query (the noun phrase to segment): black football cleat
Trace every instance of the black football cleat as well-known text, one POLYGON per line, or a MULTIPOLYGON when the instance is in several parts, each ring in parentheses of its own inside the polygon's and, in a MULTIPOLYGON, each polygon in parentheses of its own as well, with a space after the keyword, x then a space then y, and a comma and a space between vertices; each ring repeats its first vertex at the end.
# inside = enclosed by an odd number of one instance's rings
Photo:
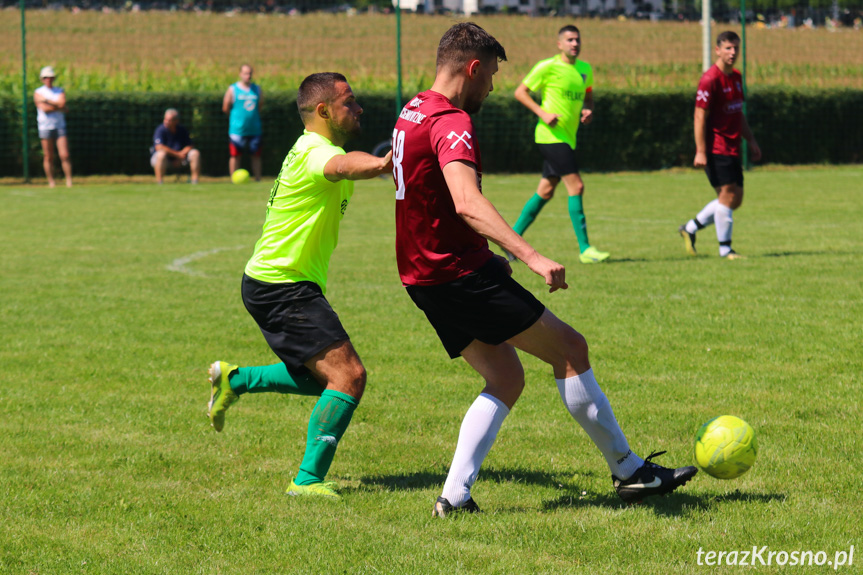
POLYGON ((612 475, 613 484, 618 494, 625 502, 630 503, 641 501, 644 497, 656 495, 663 495, 671 492, 686 483, 697 474, 697 467, 690 466, 673 469, 666 468, 652 462, 653 458, 666 453, 665 451, 651 453, 646 459, 643 465, 628 479, 622 480, 612 475))
POLYGON ((453 506, 445 497, 438 497, 433 508, 432 517, 439 517, 443 518, 452 513, 462 512, 473 513, 481 513, 480 509, 474 500, 470 498, 462 505, 457 507, 453 506))

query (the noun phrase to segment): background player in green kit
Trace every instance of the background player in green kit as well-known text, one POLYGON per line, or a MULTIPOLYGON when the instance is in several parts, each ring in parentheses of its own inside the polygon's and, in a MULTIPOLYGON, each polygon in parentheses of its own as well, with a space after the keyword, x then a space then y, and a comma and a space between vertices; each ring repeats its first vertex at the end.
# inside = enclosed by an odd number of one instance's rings
POLYGON ((537 63, 515 91, 515 98, 539 118, 535 133, 535 140, 545 160, 541 179, 536 192, 527 202, 513 228, 521 236, 533 222, 542 208, 552 197, 559 182, 563 180, 569 194, 568 210, 579 245, 581 263, 598 263, 608 258, 610 253, 599 251, 589 243, 583 204, 584 184, 580 176, 576 153, 576 135, 580 123, 588 124, 592 120, 593 106, 593 73, 590 64, 578 59, 581 47, 580 31, 574 26, 568 25, 559 30, 557 42, 559 54, 537 63), (538 106, 529 92, 542 92, 542 102, 538 106))
POLYGON ((370 179, 392 170, 391 153, 382 158, 361 152, 345 153, 341 146, 360 131, 360 108, 343 74, 321 73, 308 76, 301 84, 296 99, 305 130, 286 157, 269 197, 263 232, 246 267, 242 282, 242 301, 259 326, 267 342, 282 362, 274 365, 242 368, 219 360, 210 366, 211 397, 207 412, 216 431, 223 430, 226 410, 244 393, 271 392, 319 396, 309 422, 305 454, 298 473, 286 491, 290 495, 308 495, 338 498, 337 488, 333 482, 324 482, 336 449, 365 390, 366 372, 337 316, 325 298, 329 259, 337 244, 340 224, 353 194, 353 180, 370 179))

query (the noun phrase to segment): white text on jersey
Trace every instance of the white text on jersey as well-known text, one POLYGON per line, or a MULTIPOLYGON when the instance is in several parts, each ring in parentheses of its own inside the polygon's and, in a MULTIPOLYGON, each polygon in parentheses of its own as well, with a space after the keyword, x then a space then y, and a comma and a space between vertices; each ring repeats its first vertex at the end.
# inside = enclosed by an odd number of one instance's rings
POLYGON ((412 122, 416 124, 420 124, 427 116, 417 111, 413 111, 403 108, 401 112, 399 117, 408 121, 412 122))

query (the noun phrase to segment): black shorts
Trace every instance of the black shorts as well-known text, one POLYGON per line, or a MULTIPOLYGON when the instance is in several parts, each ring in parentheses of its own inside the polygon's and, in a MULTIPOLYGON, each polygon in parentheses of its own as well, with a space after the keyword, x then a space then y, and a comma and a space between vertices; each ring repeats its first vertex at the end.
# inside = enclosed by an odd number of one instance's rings
POLYGON ((743 174, 741 160, 739 156, 718 155, 708 154, 705 171, 712 187, 717 188, 725 185, 736 184, 742 188, 744 179, 743 174))
POLYGON ((558 179, 562 176, 580 172, 575 149, 574 151, 567 143, 555 143, 553 144, 537 144, 540 152, 544 158, 542 177, 552 179, 558 179))
POLYGON ((304 363, 334 343, 349 340, 349 336, 343 328, 337 315, 331 307, 317 284, 308 281, 273 284, 258 281, 244 274, 242 281, 242 296, 245 307, 255 320, 270 347, 289 369, 299 372, 307 371, 304 363))
POLYGON ((407 291, 414 302, 426 315, 450 357, 455 359, 475 339, 491 345, 498 345, 521 333, 535 323, 545 310, 545 306, 528 291, 509 276, 504 265, 497 257, 493 258, 478 270, 451 282, 432 286, 407 286, 407 291))

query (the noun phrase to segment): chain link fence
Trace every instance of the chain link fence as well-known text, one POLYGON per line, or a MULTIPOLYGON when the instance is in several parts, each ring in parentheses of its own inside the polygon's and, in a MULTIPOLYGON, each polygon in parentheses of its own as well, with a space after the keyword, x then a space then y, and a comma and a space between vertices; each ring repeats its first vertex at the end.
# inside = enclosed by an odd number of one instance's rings
MULTIPOLYGON (((254 79, 263 89, 265 172, 273 175, 300 128, 293 105, 296 88, 303 77, 317 71, 345 72, 366 108, 366 135, 357 145, 369 150, 389 135, 396 113, 397 60, 401 62, 402 99, 431 86, 437 42, 447 27, 466 18, 455 11, 433 15, 405 11, 400 15, 401 43, 397 42, 397 17, 387 2, 270 1, 241 2, 222 0, 183 3, 115 1, 27 2, 26 27, 27 65, 23 74, 20 4, 0 0, 0 28, 11 32, 0 37, 0 177, 21 177, 26 156, 30 175, 41 176, 41 155, 31 94, 39 85, 39 68, 50 64, 57 72, 56 84, 66 90, 72 159, 75 173, 148 173, 148 148, 165 106, 177 107, 200 147, 206 148, 205 175, 224 176, 228 169, 227 117, 221 113, 221 98, 244 62, 254 66, 254 79), (28 107, 26 127, 22 122, 22 105, 28 107)), ((496 89, 476 121, 489 136, 482 144, 492 170, 537 170, 531 136, 535 118, 512 100, 512 92, 535 62, 555 54, 557 29, 574 22, 583 32, 582 59, 593 64, 597 118, 578 139, 588 154, 584 169, 643 169, 685 164, 692 144, 691 110, 701 69, 701 28, 694 3, 663 1, 660 7, 630 4, 622 0, 588 17, 560 16, 589 8, 590 3, 548 2, 530 14, 520 14, 516 2, 478 2, 481 13, 469 17, 498 37, 509 55, 496 78, 496 89), (635 141, 651 149, 650 155, 629 150, 635 141)), ((825 126, 863 126, 863 113, 856 103, 863 92, 863 34, 859 14, 861 0, 800 5, 779 1, 748 3, 747 60, 750 124, 802 149, 765 150, 765 161, 793 163, 808 161, 844 162, 861 160, 854 133, 826 133, 825 126), (817 114, 818 121, 802 141, 776 130, 801 130, 810 120, 784 125, 788 101, 817 114), (804 146, 840 139, 841 151, 812 156, 804 146)), ((714 2, 713 35, 724 29, 740 30, 734 1, 714 2)), ((448 12, 444 4, 433 4, 431 12, 448 12)))

